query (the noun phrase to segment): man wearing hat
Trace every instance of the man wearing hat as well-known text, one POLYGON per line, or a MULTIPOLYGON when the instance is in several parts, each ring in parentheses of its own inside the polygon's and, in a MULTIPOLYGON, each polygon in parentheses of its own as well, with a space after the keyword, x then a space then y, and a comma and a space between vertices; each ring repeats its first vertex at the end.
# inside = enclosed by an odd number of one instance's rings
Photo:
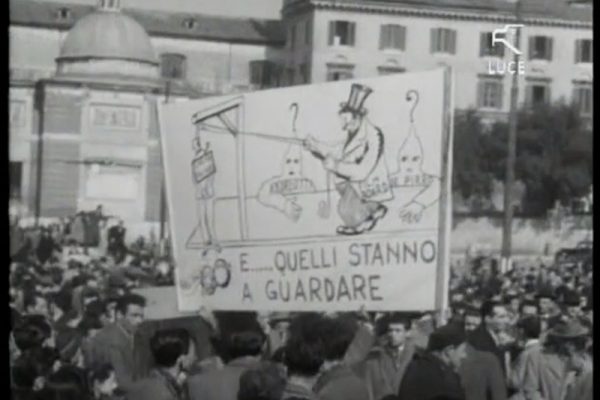
POLYGON ((539 304, 539 309, 542 320, 542 331, 547 331, 560 316, 560 312, 558 309, 556 302, 556 297, 552 291, 548 289, 544 289, 537 292, 536 298, 539 304))
POLYGON ((466 355, 465 333, 461 327, 455 324, 449 324, 435 330, 430 336, 427 351, 421 354, 417 354, 409 364, 399 389, 399 398, 403 400, 431 400, 441 396, 451 399, 464 399, 465 395, 460 378, 457 372, 466 355))
POLYGON ((385 166, 382 161, 384 150, 384 139, 383 132, 366 118, 367 110, 364 106, 366 100, 373 90, 366 86, 359 84, 352 84, 351 91, 348 101, 342 104, 339 113, 342 129, 346 134, 345 142, 341 148, 334 148, 309 136, 305 143, 306 149, 323 162, 324 168, 337 177, 336 188, 340 195, 337 210, 343 224, 337 228, 337 233, 341 235, 356 235, 372 230, 380 219, 384 217, 388 209, 381 202, 392 199, 392 195, 385 166))

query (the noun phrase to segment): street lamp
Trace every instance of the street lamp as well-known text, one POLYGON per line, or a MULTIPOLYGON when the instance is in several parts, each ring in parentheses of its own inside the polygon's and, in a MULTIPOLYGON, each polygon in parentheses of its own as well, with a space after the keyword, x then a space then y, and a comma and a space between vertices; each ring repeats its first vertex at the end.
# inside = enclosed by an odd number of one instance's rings
MULTIPOLYGON (((518 102, 518 74, 514 73, 512 76, 511 95, 509 119, 509 130, 505 180, 504 189, 504 216, 502 248, 502 263, 503 269, 508 269, 511 262, 512 244, 512 225, 513 213, 512 198, 515 179, 516 141, 517 134, 518 102)), ((521 0, 517 0, 515 6, 515 14, 516 24, 521 24, 521 0)), ((515 31, 514 43, 515 47, 519 49, 520 43, 520 28, 515 31)), ((514 65, 519 65, 519 61, 520 55, 516 52, 513 54, 514 65)))

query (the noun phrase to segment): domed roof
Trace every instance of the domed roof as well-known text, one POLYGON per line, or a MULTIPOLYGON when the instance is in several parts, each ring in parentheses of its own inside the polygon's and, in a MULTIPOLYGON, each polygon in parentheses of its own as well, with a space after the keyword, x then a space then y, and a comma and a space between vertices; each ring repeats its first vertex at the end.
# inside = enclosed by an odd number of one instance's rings
POLYGON ((117 11, 108 11, 100 9, 80 19, 69 32, 64 42, 57 60, 62 61, 87 59, 91 58, 128 60, 145 63, 158 64, 150 39, 143 27, 132 18, 117 11))

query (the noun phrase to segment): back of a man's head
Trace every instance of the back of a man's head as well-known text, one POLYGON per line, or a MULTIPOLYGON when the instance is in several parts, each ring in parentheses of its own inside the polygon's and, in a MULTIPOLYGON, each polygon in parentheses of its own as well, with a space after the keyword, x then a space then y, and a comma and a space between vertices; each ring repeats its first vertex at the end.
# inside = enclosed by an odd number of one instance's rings
POLYGON ((284 391, 286 384, 286 378, 281 368, 274 364, 268 363, 252 369, 245 371, 240 378, 237 400, 280 400, 284 391))
POLYGON ((525 339, 539 339, 541 332, 541 319, 536 316, 526 316, 518 321, 517 326, 521 331, 525 339))
POLYGON ((172 329, 168 330, 159 330, 153 335, 150 341, 150 348, 156 365, 160 368, 173 368, 181 357, 187 354, 188 350, 189 342, 187 344, 183 339, 180 330, 172 329))
POLYGON ((259 356, 263 353, 266 337, 257 319, 255 313, 243 312, 223 312, 215 314, 220 333, 219 338, 219 343, 220 351, 225 360, 229 361, 236 358, 251 356, 259 356))
POLYGON ((338 361, 344 358, 348 349, 354 338, 358 329, 358 324, 355 318, 349 315, 342 315, 331 318, 329 317, 324 318, 320 325, 319 330, 322 336, 324 345, 324 356, 327 361, 338 361))
POLYGON ((290 334, 284 348, 284 362, 288 370, 288 375, 296 375, 306 377, 314 377, 319 371, 324 361, 324 342, 319 330, 320 325, 323 323, 323 317, 315 313, 303 313, 294 317, 290 324, 290 334))

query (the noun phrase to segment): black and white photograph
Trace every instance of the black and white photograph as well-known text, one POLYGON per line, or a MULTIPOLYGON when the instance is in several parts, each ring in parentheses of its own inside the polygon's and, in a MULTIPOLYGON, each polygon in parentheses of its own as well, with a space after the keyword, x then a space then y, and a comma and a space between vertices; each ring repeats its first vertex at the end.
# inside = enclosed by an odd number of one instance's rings
POLYGON ((9 126, 9 398, 16 400, 593 400, 593 0, 8 0, 9 126))

